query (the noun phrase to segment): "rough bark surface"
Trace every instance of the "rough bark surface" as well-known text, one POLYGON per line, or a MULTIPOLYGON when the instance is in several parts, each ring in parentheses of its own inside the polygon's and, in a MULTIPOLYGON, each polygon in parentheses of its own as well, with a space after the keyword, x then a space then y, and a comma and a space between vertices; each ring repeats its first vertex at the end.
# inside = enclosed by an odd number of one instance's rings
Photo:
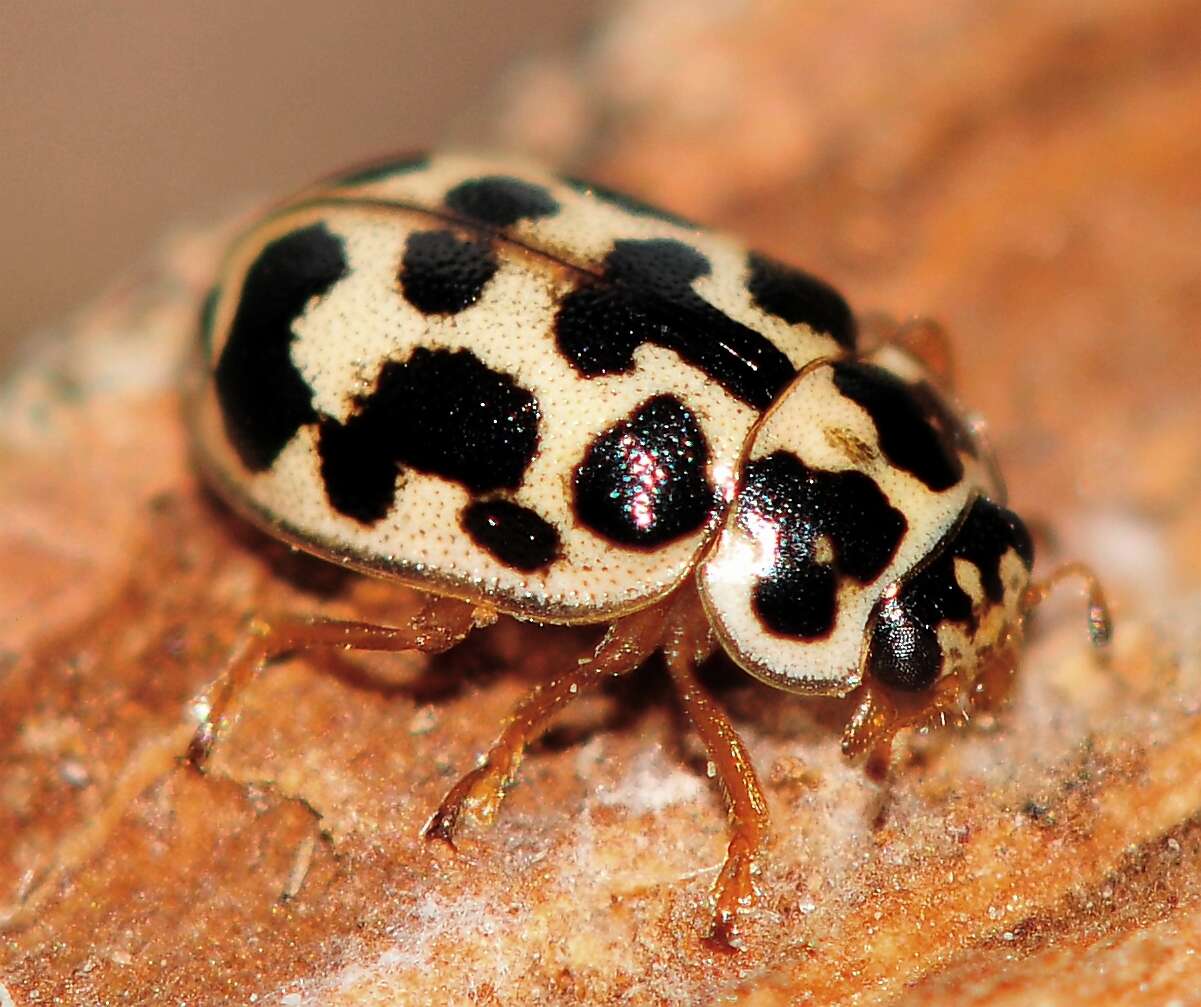
POLYGON ((698 941, 707 892, 724 846, 722 806, 656 668, 576 707, 529 757, 495 827, 465 834, 459 857, 418 842, 418 830, 449 782, 470 765, 521 692, 586 644, 590 634, 501 623, 442 658, 341 656, 284 661, 256 681, 203 779, 176 765, 189 733, 187 704, 217 672, 247 611, 289 609, 397 620, 415 599, 295 555, 250 531, 205 494, 191 473, 175 388, 199 299, 227 232, 175 237, 151 266, 34 346, 0 390, 0 743, 0 987, 14 1003, 553 1004, 1201 1004, 1201 293, 1196 270, 1201 217, 1201 19, 1193 2, 837 5, 642 1, 619 6, 585 53, 523 67, 496 118, 504 139, 555 152, 590 174, 736 232, 841 284, 860 309, 931 313, 946 322, 958 349, 961 395, 988 417, 1016 508, 1046 523, 1041 568, 1078 556, 1102 571, 1118 611, 1117 639, 1103 660, 1089 650, 1079 603, 1067 592, 1039 617, 1009 709, 986 721, 905 743, 886 791, 837 754, 843 705, 790 699, 717 666, 712 673, 767 783, 775 830, 760 909, 737 956, 712 953, 698 941))

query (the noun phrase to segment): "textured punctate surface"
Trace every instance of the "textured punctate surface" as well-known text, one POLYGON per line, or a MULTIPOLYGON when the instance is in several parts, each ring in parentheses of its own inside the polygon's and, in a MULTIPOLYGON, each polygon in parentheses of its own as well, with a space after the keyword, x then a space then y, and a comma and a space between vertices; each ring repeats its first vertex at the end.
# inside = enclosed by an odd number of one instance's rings
MULTIPOLYGON (((522 691, 575 656, 587 631, 525 629, 508 621, 444 658, 290 660, 256 681, 206 780, 175 771, 184 705, 220 666, 245 611, 277 607, 403 619, 413 603, 267 544, 199 494, 184 452, 173 374, 225 234, 172 245, 156 274, 88 309, 61 345, 45 346, 2 390, 0 437, 0 901, 41 898, 24 929, 0 935, 0 978, 15 1003, 226 1002, 559 1004, 701 1003, 990 1005, 1190 1002, 1201 985, 1201 707, 1201 514, 1195 221, 1201 141, 1192 121, 1201 98, 1201 34, 1194 3, 1012 5, 881 3, 868 8, 690 3, 693 21, 630 3, 606 37, 539 92, 560 97, 589 80, 578 136, 605 122, 609 160, 572 169, 742 234, 775 256, 836 280, 856 305, 934 312, 953 333, 963 398, 989 418, 1017 510, 1056 529, 1038 562, 1084 555, 1103 569, 1118 607, 1118 633, 1107 667, 1091 658, 1071 591, 1040 616, 1009 709, 968 729, 910 741, 885 795, 837 753, 843 707, 795 699, 714 667, 717 685, 765 779, 776 835, 762 881, 766 908, 738 957, 710 955, 694 938, 723 840, 723 814, 653 672, 575 709, 549 746, 531 752, 495 828, 463 836, 461 859, 426 851, 413 838, 444 788, 476 756, 522 691)), ((548 108, 525 97, 506 103, 509 136, 544 137, 548 108)))

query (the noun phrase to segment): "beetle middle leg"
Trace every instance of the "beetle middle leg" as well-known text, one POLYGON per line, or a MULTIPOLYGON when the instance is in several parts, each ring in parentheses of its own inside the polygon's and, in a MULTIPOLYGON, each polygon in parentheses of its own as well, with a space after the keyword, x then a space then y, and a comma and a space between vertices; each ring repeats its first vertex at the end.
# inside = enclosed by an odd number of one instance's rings
POLYGON ((476 768, 464 775, 449 791, 423 829, 426 839, 439 839, 454 847, 454 834, 464 812, 469 812, 484 822, 492 822, 506 789, 512 782, 527 746, 543 732, 550 717, 587 689, 595 687, 607 679, 633 671, 659 648, 671 602, 665 602, 615 621, 590 658, 582 658, 576 666, 534 688, 512 713, 498 737, 476 768))
POLYGON ((495 617, 490 611, 460 600, 432 596, 423 609, 406 624, 399 626, 385 626, 362 622, 288 615, 264 619, 255 617, 247 628, 241 643, 216 681, 210 686, 203 704, 204 715, 189 744, 186 759, 193 768, 202 768, 218 735, 227 725, 230 707, 237 696, 267 662, 292 651, 319 648, 351 650, 398 651, 415 650, 430 654, 441 653, 461 642, 473 628, 487 624, 495 617))
POLYGON ((463 776, 447 794, 422 831, 424 836, 454 845, 453 838, 464 811, 488 823, 494 818, 505 790, 512 781, 527 745, 543 731, 549 718, 584 690, 596 686, 606 679, 633 671, 657 650, 662 650, 674 685, 690 723, 703 742, 729 808, 731 832, 726 858, 713 888, 713 917, 710 938, 717 946, 729 947, 737 931, 737 916, 751 907, 757 896, 754 881, 768 825, 767 804, 747 751, 731 722, 699 683, 694 668, 715 649, 711 630, 695 590, 685 588, 658 605, 614 622, 591 659, 535 688, 518 706, 478 767, 463 776))

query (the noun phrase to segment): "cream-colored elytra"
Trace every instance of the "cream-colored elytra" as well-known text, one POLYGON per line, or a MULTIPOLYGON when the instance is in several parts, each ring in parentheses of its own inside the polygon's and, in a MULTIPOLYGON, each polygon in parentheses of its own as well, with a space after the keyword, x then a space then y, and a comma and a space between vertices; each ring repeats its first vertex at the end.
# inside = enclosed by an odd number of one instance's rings
POLYGON ((632 371, 585 377, 556 349, 554 323, 559 304, 587 273, 595 273, 616 239, 667 238, 684 242, 704 255, 711 268, 691 288, 712 306, 766 337, 796 367, 840 351, 835 339, 761 310, 747 291, 747 250, 726 237, 655 217, 634 215, 586 194, 526 162, 442 155, 416 171, 312 189, 280 207, 236 246, 227 263, 211 315, 206 373, 191 403, 193 433, 199 460, 219 490, 240 512, 299 547, 347 566, 435 591, 485 603, 516 616, 554 622, 601 622, 642 607, 671 591, 693 569, 734 493, 737 463, 758 412, 671 350, 648 343, 635 350, 632 371), (247 272, 273 240, 318 224, 341 243, 347 261, 344 276, 306 304, 291 325, 290 361, 312 393, 313 410, 335 421, 346 420, 389 362, 403 363, 419 347, 447 351, 466 350, 534 395, 539 412, 537 452, 509 499, 540 514, 558 534, 561 552, 546 568, 527 573, 500 562, 465 535, 458 519, 472 495, 456 482, 408 469, 397 471, 395 501, 383 518, 366 524, 333 509, 323 486, 315 422, 300 427, 265 472, 245 467, 226 435, 211 373, 226 344, 247 272), (580 522, 572 500, 572 477, 596 439, 654 397, 671 395, 692 413, 703 434, 708 457, 704 472, 715 499, 710 519, 694 531, 654 548, 623 548, 580 522), (519 221, 491 238, 499 266, 474 304, 452 314, 423 314, 405 299, 397 281, 407 240, 417 230, 462 226, 439 209, 446 191, 464 180, 505 171, 545 187, 560 207, 545 219, 519 221))
MULTIPOLYGON (((748 672, 775 686, 802 693, 843 695, 861 682, 865 632, 872 610, 884 591, 927 557, 956 523, 974 496, 988 488, 986 468, 967 450, 957 452, 963 467, 963 477, 947 488, 935 491, 914 475, 892 464, 882 450, 873 417, 835 386, 833 368, 819 361, 805 370, 758 423, 740 467, 774 456, 790 456, 806 469, 819 474, 857 472, 869 478, 894 514, 883 513, 888 522, 903 518, 903 531, 886 563, 867 584, 847 576, 838 577, 832 624, 827 633, 801 638, 771 629, 756 603, 756 587, 762 580, 778 576, 786 561, 786 536, 779 523, 756 513, 737 499, 728 512, 721 533, 697 571, 701 593, 712 623, 727 652, 748 672)), ((866 358, 912 385, 926 377, 912 356, 887 346, 866 358)), ((818 563, 829 564, 835 546, 826 535, 818 535, 813 551, 818 563)), ((848 498, 845 514, 829 515, 831 522, 861 520, 848 498)))

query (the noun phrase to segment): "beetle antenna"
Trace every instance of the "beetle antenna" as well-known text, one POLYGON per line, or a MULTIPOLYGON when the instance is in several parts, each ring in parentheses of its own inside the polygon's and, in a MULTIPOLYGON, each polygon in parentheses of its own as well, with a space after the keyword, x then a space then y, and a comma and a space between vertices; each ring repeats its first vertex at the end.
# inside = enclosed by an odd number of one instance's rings
POLYGON ((1030 585, 1024 593, 1021 605, 1024 614, 1028 614, 1031 610, 1040 604, 1063 582, 1074 579, 1082 581, 1086 594, 1088 609, 1087 615, 1089 636, 1093 645, 1101 648, 1112 640, 1113 624, 1110 608, 1099 579, 1091 568, 1081 562, 1072 562, 1060 566, 1044 579, 1030 585))

